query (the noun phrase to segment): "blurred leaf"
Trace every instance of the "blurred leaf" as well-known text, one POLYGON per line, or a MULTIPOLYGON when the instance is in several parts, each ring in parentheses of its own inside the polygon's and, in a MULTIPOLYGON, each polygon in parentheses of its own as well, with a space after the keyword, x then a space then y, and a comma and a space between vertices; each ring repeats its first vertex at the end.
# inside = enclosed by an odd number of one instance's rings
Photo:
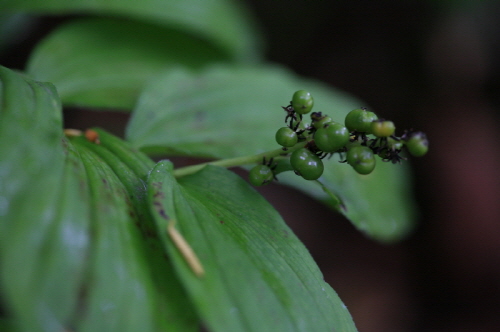
MULTIPOLYGON (((137 147, 150 154, 164 154, 216 158, 228 158, 259 153, 277 148, 274 135, 278 128, 285 125, 284 120, 285 113, 280 107, 288 104, 294 91, 304 89, 310 90, 315 99, 315 111, 324 112, 341 123, 348 111, 364 105, 350 96, 319 83, 300 78, 282 69, 271 66, 243 68, 216 66, 199 75, 182 70, 167 73, 159 76, 148 84, 140 98, 127 129, 127 138, 137 147)), ((360 176, 347 165, 331 160, 326 163, 324 176, 319 180, 346 206, 342 211, 359 229, 375 239, 388 242, 400 239, 410 231, 413 225, 413 204, 411 199, 406 166, 390 165, 380 162, 375 172, 368 176, 360 176)), ((338 206, 323 189, 315 183, 306 181, 292 174, 279 174, 280 183, 288 184, 306 192, 319 199, 329 201, 334 206, 338 206)))
POLYGON ((63 103, 91 107, 103 107, 131 109, 135 103, 139 92, 146 80, 158 72, 167 68, 182 66, 195 69, 215 61, 227 60, 226 56, 210 45, 182 32, 138 22, 116 19, 95 18, 78 20, 61 26, 40 43, 32 54, 26 70, 37 80, 52 82, 57 88, 63 103))
POLYGON ((357 229, 372 238, 385 243, 395 242, 404 238, 413 230, 416 211, 412 195, 411 173, 407 165, 395 165, 378 160, 375 170, 370 175, 361 175, 355 172, 349 165, 338 163, 339 157, 335 156, 325 162, 325 172, 319 181, 336 195, 337 199, 333 199, 313 182, 306 182, 290 172, 279 176, 280 183, 291 185, 336 208, 340 199, 342 204, 339 211, 352 221, 357 229))
MULTIPOLYGON (((137 228, 128 194, 111 169, 97 157, 81 148, 77 149, 62 134, 61 108, 58 97, 52 85, 34 81, 4 67, 0 67, 0 278, 2 309, 3 323, 14 325, 21 331, 66 331, 78 326, 80 331, 156 331, 160 330, 191 331, 197 328, 197 320, 184 292, 158 241, 144 239, 137 228)), ((150 167, 145 167, 143 171, 145 176, 150 167)))
POLYGON ((101 16, 114 16, 130 18, 160 25, 189 33, 212 44, 216 45, 233 58, 244 61, 255 61, 260 57, 259 42, 251 19, 241 2, 226 0, 170 0, 166 1, 150 0, 133 1, 111 0, 90 1, 86 0, 3 0, 0 4, 0 12, 19 11, 47 14, 95 14, 101 16))
POLYGON ((268 202, 243 180, 233 173, 223 168, 210 166, 197 173, 176 180, 172 175, 173 165, 167 161, 161 161, 152 171, 148 180, 150 204, 155 215, 159 231, 181 278, 198 310, 210 330, 219 332, 250 331, 356 331, 349 312, 329 285, 324 282, 323 277, 307 250, 268 202), (199 258, 206 274, 200 278, 194 274, 167 233, 167 225, 173 220, 177 220, 177 229, 185 238, 199 258))

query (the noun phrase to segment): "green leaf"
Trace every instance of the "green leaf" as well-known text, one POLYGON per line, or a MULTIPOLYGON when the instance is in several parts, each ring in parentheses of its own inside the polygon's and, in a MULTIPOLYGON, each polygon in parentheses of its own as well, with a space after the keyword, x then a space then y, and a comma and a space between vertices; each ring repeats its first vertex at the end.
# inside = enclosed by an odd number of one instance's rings
POLYGON ((227 57, 209 44, 180 31, 139 22, 107 18, 94 18, 77 20, 61 26, 52 33, 37 46, 30 58, 27 70, 37 80, 53 82, 64 104, 92 107, 102 107, 131 109, 135 103, 139 92, 146 80, 158 72, 167 68, 183 66, 195 69, 215 61, 227 60, 227 57))
POLYGON ((64 148, 61 126, 61 110, 58 98, 52 85, 33 81, 0 66, 1 91, 0 128, 0 263, 2 292, 7 311, 16 318, 24 330, 30 331, 49 330, 59 330, 70 321, 77 304, 88 245, 89 209, 85 204, 88 200, 85 189, 80 187, 85 180, 85 174, 73 150, 64 148))
MULTIPOLYGON (((166 154, 213 158, 228 158, 259 153, 278 148, 274 137, 276 130, 284 125, 285 112, 279 106, 287 106, 295 90, 305 89, 311 92, 315 100, 314 110, 326 113, 336 121, 343 122, 346 114, 351 110, 363 106, 362 102, 317 82, 300 78, 283 69, 272 66, 237 68, 221 66, 215 66, 198 75, 184 70, 162 74, 150 82, 142 93, 127 129, 127 137, 133 145, 150 154, 157 155, 166 154)), ((350 219, 356 227, 374 239, 386 242, 394 241, 402 238, 412 229, 414 210, 408 179, 409 175, 406 166, 388 164, 380 162, 372 176, 359 176, 352 168, 333 159, 325 163, 325 171, 321 181, 330 192, 326 193, 320 186, 289 173, 278 175, 280 183, 289 184, 337 208, 342 201, 343 208, 339 210, 350 219), (337 196, 336 200, 331 198, 331 194, 337 196)))
MULTIPOLYGON (((0 285, 2 297, 3 321, 21 331, 65 331, 78 327, 77 331, 195 331, 198 323, 185 293, 174 273, 172 266, 165 258, 159 239, 143 237, 137 226, 142 220, 137 220, 139 207, 133 204, 125 187, 111 168, 100 159, 80 146, 76 146, 64 137, 61 126, 61 107, 53 85, 34 81, 4 67, 0 67, 0 268, 0 285)), ((138 164, 143 166, 141 171, 138 166, 128 172, 142 173, 144 179, 149 170, 148 163, 139 158, 138 164)), ((144 194, 144 186, 130 190, 144 194)))
POLYGON ((359 105, 359 101, 317 83, 300 79, 284 69, 273 66, 249 67, 231 67, 222 65, 211 67, 199 75, 183 69, 165 72, 149 82, 142 93, 128 126, 126 134, 128 139, 134 145, 149 153, 165 153, 220 158, 227 158, 267 151, 279 147, 275 141, 275 131, 284 125, 285 113, 281 107, 288 105, 294 91, 306 87, 313 92, 315 100, 315 111, 325 112, 338 121, 343 121, 346 112, 359 105))
MULTIPOLYGON (((89 270, 85 286, 86 297, 84 301, 85 309, 78 313, 78 319, 75 323, 78 331, 196 331, 197 323, 181 286, 173 273, 172 267, 163 256, 161 251, 157 250, 142 238, 136 223, 143 220, 134 220, 137 208, 129 192, 109 165, 78 140, 74 140, 83 160, 89 179, 93 213, 92 248, 89 259, 89 270)), ((134 195, 138 193, 136 188, 134 195)))
POLYGON ((359 231, 376 240, 386 243, 392 243, 400 240, 406 236, 413 230, 416 211, 411 191, 412 187, 410 179, 412 175, 407 165, 396 165, 378 160, 375 170, 370 175, 361 175, 357 173, 348 165, 338 162, 339 158, 335 156, 329 160, 325 160, 325 172, 319 181, 335 195, 336 199, 332 198, 330 194, 320 189, 312 182, 307 182, 300 179, 292 173, 284 173, 279 178, 280 183, 284 183, 296 187, 321 201, 325 201, 347 217, 359 231), (338 201, 342 202, 339 208, 338 201))
POLYGON ((0 5, 0 12, 7 12, 19 11, 46 14, 95 14, 101 16, 115 16, 135 19, 175 29, 184 31, 215 45, 233 58, 244 61, 254 61, 260 58, 260 42, 253 23, 250 16, 240 2, 228 0, 170 0, 166 1, 148 0, 135 1, 109 0, 92 1, 84 0, 3 0, 0 5))
POLYGON ((154 162, 129 147, 126 143, 104 131, 96 129, 100 143, 96 144, 87 140, 83 136, 71 138, 81 153, 89 178, 92 200, 93 219, 95 224, 93 247, 95 255, 90 257, 92 266, 88 279, 91 283, 88 287, 88 310, 80 315, 80 319, 77 323, 81 329, 87 331, 114 330, 118 331, 157 330, 189 331, 196 330, 198 322, 185 293, 176 276, 172 266, 165 256, 156 235, 150 226, 153 222, 146 203, 144 180, 154 162), (102 308, 103 304, 112 307, 103 312, 102 308))
POLYGON ((194 304, 210 330, 217 331, 356 331, 350 315, 332 288, 324 282, 322 275, 307 250, 268 202, 243 180, 226 169, 210 165, 199 172, 177 180, 172 176, 173 165, 167 161, 161 161, 153 169, 148 180, 148 190, 151 208, 154 213, 159 231, 181 279, 188 291, 194 304), (172 220, 176 220, 176 227, 198 256, 205 272, 201 278, 193 272, 179 250, 167 233, 167 227, 172 220))

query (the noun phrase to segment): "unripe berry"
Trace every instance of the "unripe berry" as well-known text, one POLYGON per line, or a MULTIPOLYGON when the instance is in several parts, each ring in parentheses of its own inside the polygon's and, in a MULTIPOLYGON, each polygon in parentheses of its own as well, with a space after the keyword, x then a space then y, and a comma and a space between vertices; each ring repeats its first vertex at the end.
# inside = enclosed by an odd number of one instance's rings
POLYGON ((345 125, 349 131, 354 131, 367 133, 371 133, 371 123, 378 118, 375 113, 367 111, 364 109, 356 109, 349 112, 346 116, 345 121, 345 125))
POLYGON ((408 135, 404 142, 409 152, 412 156, 419 157, 424 156, 427 152, 429 143, 426 136, 423 132, 413 132, 408 135))
POLYGON ((347 161, 354 169, 357 173, 365 175, 371 173, 375 167, 376 163, 375 158, 371 149, 365 146, 357 145, 350 148, 347 152, 346 157, 347 161))
POLYGON ((301 114, 305 114, 309 113, 312 109, 314 104, 314 102, 313 98, 310 93, 304 90, 299 90, 294 93, 294 94, 292 98, 291 104, 296 113, 301 114))
POLYGON ((258 165, 256 166, 250 170, 249 175, 249 181, 252 185, 257 186, 261 186, 265 185, 269 183, 273 180, 274 176, 272 169, 269 166, 265 165, 258 165))
POLYGON ((291 127, 298 131, 304 131, 308 129, 310 125, 310 124, 304 117, 297 127, 298 120, 292 120, 291 123, 291 127))
POLYGON ((371 124, 371 132, 374 136, 379 137, 388 137, 394 134, 395 130, 395 126, 393 122, 381 119, 380 119, 373 121, 371 124))
POLYGON ((349 141, 350 136, 349 132, 346 127, 339 123, 334 122, 330 122, 325 125, 317 130, 314 135, 314 140, 317 148, 324 152, 334 152, 340 149, 346 145, 349 141))
POLYGON ((323 126, 328 123, 333 122, 333 119, 330 117, 326 115, 324 115, 320 112, 313 112, 311 115, 312 125, 317 129, 321 128, 323 126))
POLYGON ((293 147, 298 141, 298 137, 296 132, 288 127, 281 127, 276 133, 275 137, 278 144, 284 147, 293 147))
POLYGON ((319 178, 323 173, 324 169, 323 161, 317 156, 304 147, 293 152, 290 157, 290 163, 295 172, 307 180, 315 180, 319 178))
POLYGON ((392 138, 389 137, 387 140, 387 147, 392 150, 401 150, 403 146, 403 142, 400 140, 396 140, 392 138))

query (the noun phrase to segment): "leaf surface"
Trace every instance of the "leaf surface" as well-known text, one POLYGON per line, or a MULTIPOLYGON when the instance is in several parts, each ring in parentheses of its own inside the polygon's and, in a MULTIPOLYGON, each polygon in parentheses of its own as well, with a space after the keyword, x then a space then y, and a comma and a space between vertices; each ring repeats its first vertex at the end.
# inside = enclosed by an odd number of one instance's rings
POLYGON ((73 150, 65 148, 61 128, 61 109, 58 97, 52 85, 33 81, 4 67, 0 67, 1 90, 0 127, 0 240, 1 283, 8 309, 16 315, 23 329, 31 331, 42 330, 60 330, 70 319, 77 305, 80 284, 82 280, 88 246, 89 210, 85 203, 89 201, 84 186, 86 175, 73 150))
POLYGON ((227 60, 227 56, 208 43, 180 31, 140 22, 108 18, 89 18, 72 21, 59 27, 41 42, 31 55, 27 70, 36 80, 52 82, 57 88, 63 104, 105 108, 131 109, 135 103, 139 92, 146 80, 158 72, 167 68, 182 66, 194 69, 199 68, 211 62, 227 60))
POLYGON ((167 161, 161 161, 153 169, 148 180, 149 199, 162 239, 193 302, 211 331, 356 331, 350 315, 332 288, 324 282, 322 275, 307 250, 288 227, 271 205, 242 179, 226 169, 209 165, 199 172, 177 180, 172 176, 173 165, 167 161), (167 232, 167 227, 172 220, 176 221, 176 227, 198 256, 206 274, 200 278, 192 271, 167 232))
POLYGON ((0 12, 11 12, 18 11, 45 14, 59 15, 78 14, 93 14, 101 16, 112 16, 130 18, 188 32, 205 40, 221 49, 232 58, 244 61, 254 61, 260 57, 260 50, 258 36, 251 18, 239 2, 228 0, 170 0, 166 1, 150 0, 133 1, 111 0, 90 1, 86 0, 46 0, 42 1, 36 0, 3 0, 0 4, 0 12))
MULTIPOLYGON (((195 331, 198 322, 183 290, 157 239, 144 237, 136 225, 141 222, 133 212, 139 209, 132 201, 127 188, 137 195, 145 191, 132 187, 125 187, 112 168, 96 155, 63 136, 60 101, 52 84, 37 82, 4 67, 0 67, 0 272, 0 284, 2 295, 2 307, 7 316, 5 320, 20 331, 55 331, 72 330, 77 326, 79 331, 195 331)), ((150 169, 142 157, 138 157, 138 167, 128 171, 138 179, 141 171, 143 179, 150 169)))
POLYGON ((78 313, 78 319, 75 325, 82 331, 156 331, 160 330, 185 331, 196 331, 197 321, 191 313, 185 297, 170 264, 162 257, 161 253, 144 240, 136 224, 139 220, 134 220, 136 207, 130 197, 129 192, 110 166, 106 162, 80 142, 76 142, 88 174, 93 214, 92 245, 89 261, 89 269, 85 286, 84 310, 78 313))
MULTIPOLYGON (((362 102, 317 82, 298 77, 289 72, 274 66, 252 67, 240 67, 214 66, 199 75, 183 70, 163 74, 151 81, 142 93, 127 129, 127 137, 135 147, 154 155, 177 155, 212 158, 230 158, 260 153, 278 148, 274 136, 277 129, 284 126, 285 113, 280 106, 287 106, 294 91, 304 89, 311 91, 315 99, 314 111, 326 113, 336 121, 343 122, 346 114, 351 110, 363 106, 362 102)), ((291 185, 335 207, 344 206, 339 210, 350 219, 356 227, 371 237, 384 242, 395 241, 405 236, 413 227, 414 208, 410 193, 408 167, 379 162, 374 172, 367 176, 360 176, 346 164, 340 164, 333 158, 325 163, 325 172, 320 181, 328 189, 328 193, 315 183, 303 180, 290 172, 278 175, 280 183, 291 185), (332 199, 331 194, 336 195, 338 199, 332 199)))

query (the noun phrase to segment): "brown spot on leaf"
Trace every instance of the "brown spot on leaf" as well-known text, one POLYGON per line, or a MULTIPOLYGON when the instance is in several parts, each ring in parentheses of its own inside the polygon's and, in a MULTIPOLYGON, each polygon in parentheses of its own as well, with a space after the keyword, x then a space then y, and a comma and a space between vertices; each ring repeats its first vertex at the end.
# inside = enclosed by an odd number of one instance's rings
POLYGON ((154 203, 153 203, 156 210, 161 217, 167 220, 169 220, 170 219, 167 214, 166 214, 162 204, 158 201, 154 201, 154 203))

